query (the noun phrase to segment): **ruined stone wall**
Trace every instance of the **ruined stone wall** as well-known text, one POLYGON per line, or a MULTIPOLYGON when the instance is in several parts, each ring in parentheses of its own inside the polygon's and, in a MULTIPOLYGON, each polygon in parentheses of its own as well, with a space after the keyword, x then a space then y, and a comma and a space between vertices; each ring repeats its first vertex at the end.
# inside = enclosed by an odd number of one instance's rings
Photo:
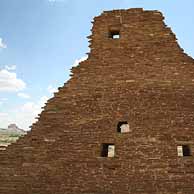
POLYGON ((104 11, 100 16, 94 18, 94 24, 92 30, 92 35, 88 36, 91 50, 88 55, 88 59, 72 69, 72 77, 47 103, 37 122, 32 127, 32 131, 15 143, 9 146, 7 150, 0 152, 0 194, 141 194, 194 194, 194 188, 194 91, 194 60, 185 54, 177 43, 175 35, 164 23, 162 14, 157 11, 145 11, 141 9, 131 9, 127 10, 104 11), (102 143, 115 144, 115 157, 101 157, 102 143), (191 156, 179 157, 176 148, 181 145, 189 145, 191 156), (126 121, 129 125, 130 130, 126 133, 120 133, 116 130, 119 121, 126 121), (119 32, 121 38, 111 39, 112 34, 119 32))

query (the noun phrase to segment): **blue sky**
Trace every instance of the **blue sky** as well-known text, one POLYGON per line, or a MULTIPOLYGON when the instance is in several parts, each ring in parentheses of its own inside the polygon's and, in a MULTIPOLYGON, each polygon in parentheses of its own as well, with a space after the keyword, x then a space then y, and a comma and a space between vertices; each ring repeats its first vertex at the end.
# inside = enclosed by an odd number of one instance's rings
POLYGON ((140 7, 145 9, 162 11, 165 17, 166 24, 171 27, 173 31, 176 35, 179 43, 186 53, 194 58, 194 14, 193 10, 194 6, 194 0, 188 0, 184 1, 176 0, 167 1, 163 0, 103 0, 73 0, 0 0, 0 127, 6 127, 11 123, 16 123, 22 128, 28 129, 29 125, 34 122, 34 118, 41 110, 40 108, 48 98, 52 96, 57 87, 62 86, 69 78, 70 68, 78 62, 80 58, 84 59, 85 53, 89 52, 87 36, 91 34, 90 30, 92 26, 91 22, 94 16, 98 15, 105 10, 140 7))

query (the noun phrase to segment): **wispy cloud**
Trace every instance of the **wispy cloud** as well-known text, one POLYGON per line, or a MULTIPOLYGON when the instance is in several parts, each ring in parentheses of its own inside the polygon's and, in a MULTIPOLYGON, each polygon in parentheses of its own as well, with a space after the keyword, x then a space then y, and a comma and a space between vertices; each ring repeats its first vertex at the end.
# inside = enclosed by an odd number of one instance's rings
POLYGON ((49 85, 47 89, 50 94, 52 94, 58 91, 59 90, 51 85, 49 85))
POLYGON ((16 73, 12 72, 7 71, 9 70, 3 69, 1 70, 0 71, 0 92, 15 92, 23 90, 26 86, 26 85, 24 81, 18 78, 17 77, 16 73))
POLYGON ((6 70, 11 71, 16 69, 16 65, 6 65, 5 68, 6 70))
POLYGON ((56 3, 57 2, 67 2, 67 0, 48 0, 48 2, 56 3))
POLYGON ((1 37, 0 40, 0 49, 8 48, 7 47, 7 46, 3 41, 1 37))
POLYGON ((78 66, 80 62, 81 62, 87 59, 89 57, 86 56, 81 57, 80 59, 76 59, 74 63, 73 62, 73 67, 78 66))
POLYGON ((17 96, 25 99, 29 99, 31 97, 29 95, 25 93, 19 92, 17 95, 17 96))

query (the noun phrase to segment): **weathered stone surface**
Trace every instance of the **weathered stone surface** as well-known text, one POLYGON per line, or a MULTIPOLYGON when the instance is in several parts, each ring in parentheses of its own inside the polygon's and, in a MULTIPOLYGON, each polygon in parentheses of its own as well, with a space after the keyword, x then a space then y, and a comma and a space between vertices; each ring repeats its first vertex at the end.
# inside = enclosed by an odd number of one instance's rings
POLYGON ((88 55, 88 59, 72 69, 72 78, 49 100, 39 118, 38 122, 32 126, 32 131, 15 143, 9 146, 6 151, 0 152, 0 194, 6 194, 146 194, 194 194, 194 156, 179 157, 177 153, 177 146, 184 145, 189 145, 191 149, 191 155, 194 155, 194 60, 185 54, 177 43, 175 35, 164 23, 162 14, 157 11, 145 11, 139 9, 107 11, 94 19, 92 33, 89 37, 91 51, 88 55), (101 157, 101 147, 102 143, 115 144, 115 157, 101 157), (117 124, 121 121, 127 121, 130 127, 130 133, 117 133, 117 124), (120 31, 120 39, 114 39, 110 38, 110 31, 120 31))

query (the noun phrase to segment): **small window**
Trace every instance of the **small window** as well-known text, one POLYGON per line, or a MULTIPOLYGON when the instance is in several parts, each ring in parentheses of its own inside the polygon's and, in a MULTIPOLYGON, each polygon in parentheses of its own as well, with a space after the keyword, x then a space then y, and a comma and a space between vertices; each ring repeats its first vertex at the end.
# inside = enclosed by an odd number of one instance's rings
POLYGON ((127 121, 121 121, 123 122, 119 122, 117 126, 117 132, 120 133, 126 133, 130 132, 130 130, 129 125, 127 121))
POLYGON ((114 157, 115 155, 115 145, 114 144, 110 144, 104 143, 103 145, 102 143, 101 157, 114 157))
POLYGON ((110 31, 109 34, 109 38, 115 39, 119 39, 120 37, 120 32, 117 30, 113 30, 115 31, 110 31))
POLYGON ((177 150, 178 156, 182 157, 187 156, 191 156, 191 150, 189 146, 187 145, 180 145, 182 146, 177 146, 177 150))

